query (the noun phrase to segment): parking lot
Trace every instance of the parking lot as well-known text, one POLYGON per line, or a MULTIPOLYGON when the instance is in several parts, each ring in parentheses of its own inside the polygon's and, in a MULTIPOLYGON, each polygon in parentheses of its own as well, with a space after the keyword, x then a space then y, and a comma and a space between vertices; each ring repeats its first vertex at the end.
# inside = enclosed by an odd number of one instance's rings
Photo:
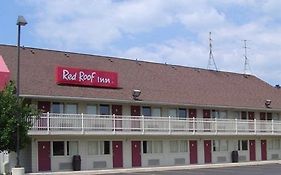
POLYGON ((114 175, 129 175, 127 174, 136 175, 280 175, 281 173, 281 165, 279 164, 268 164, 266 165, 243 166, 236 167, 216 168, 207 168, 199 169, 179 170, 175 170, 147 172, 139 172, 117 173, 114 175))

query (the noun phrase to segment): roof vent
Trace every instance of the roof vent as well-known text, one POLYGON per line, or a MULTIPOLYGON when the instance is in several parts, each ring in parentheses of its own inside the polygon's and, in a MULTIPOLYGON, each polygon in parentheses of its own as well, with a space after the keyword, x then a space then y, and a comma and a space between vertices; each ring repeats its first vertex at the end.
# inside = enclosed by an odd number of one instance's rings
POLYGON ((110 58, 107 59, 111 62, 112 62, 114 61, 110 58))
POLYGON ((30 52, 33 54, 35 54, 35 51, 31 49, 30 52))

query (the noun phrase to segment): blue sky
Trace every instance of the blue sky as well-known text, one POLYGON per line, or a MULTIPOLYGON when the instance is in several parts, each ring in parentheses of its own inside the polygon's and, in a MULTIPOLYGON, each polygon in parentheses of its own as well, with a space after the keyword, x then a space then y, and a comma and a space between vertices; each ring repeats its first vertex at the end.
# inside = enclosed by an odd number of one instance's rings
POLYGON ((248 55, 251 73, 264 80, 272 85, 281 84, 281 17, 280 13, 281 5, 281 0, 150 0, 43 0, 0 0, 0 44, 16 44, 17 32, 16 20, 18 15, 23 15, 29 23, 22 30, 22 45, 33 47, 110 56, 164 63, 203 68, 207 67, 209 55, 209 45, 208 34, 212 32, 214 59, 219 70, 242 73, 244 65, 244 53, 242 40, 248 40, 248 55))

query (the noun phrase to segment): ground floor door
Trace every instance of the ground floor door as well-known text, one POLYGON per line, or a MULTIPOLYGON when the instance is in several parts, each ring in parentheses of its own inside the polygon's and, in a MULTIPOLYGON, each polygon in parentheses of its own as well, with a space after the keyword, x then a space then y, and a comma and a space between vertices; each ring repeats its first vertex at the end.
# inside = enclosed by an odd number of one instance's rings
POLYGON ((267 160, 267 144, 266 140, 261 140, 261 160, 267 160))
POLYGON ((195 140, 190 140, 189 143, 190 161, 190 164, 197 164, 198 162, 198 156, 197 141, 195 140))
POLYGON ((212 163, 212 147, 211 140, 204 140, 204 155, 205 163, 212 163))
POLYGON ((123 166, 123 146, 122 141, 112 141, 113 157, 113 168, 122 168, 123 166))
POLYGON ((50 142, 48 141, 42 141, 38 142, 38 170, 41 171, 49 171, 51 170, 51 166, 50 151, 50 142))
POLYGON ((249 140, 249 147, 250 161, 255 161, 256 159, 256 147, 255 140, 249 140))
POLYGON ((132 151, 131 149, 132 153, 132 167, 140 167, 141 165, 141 141, 132 141, 131 143, 132 151))

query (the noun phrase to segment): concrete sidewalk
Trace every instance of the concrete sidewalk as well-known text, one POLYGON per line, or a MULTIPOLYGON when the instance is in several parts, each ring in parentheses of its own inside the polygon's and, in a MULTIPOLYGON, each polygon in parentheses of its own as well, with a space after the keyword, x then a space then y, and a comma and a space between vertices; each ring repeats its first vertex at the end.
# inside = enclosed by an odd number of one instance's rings
POLYGON ((35 173, 28 173, 25 175, 82 175, 92 175, 105 174, 126 173, 147 172, 158 171, 179 170, 192 169, 213 168, 229 167, 244 166, 262 165, 271 164, 281 164, 281 160, 272 160, 270 161, 259 161, 249 162, 233 163, 213 164, 192 165, 176 166, 155 167, 132 168, 113 169, 99 170, 78 171, 49 172, 35 173))

